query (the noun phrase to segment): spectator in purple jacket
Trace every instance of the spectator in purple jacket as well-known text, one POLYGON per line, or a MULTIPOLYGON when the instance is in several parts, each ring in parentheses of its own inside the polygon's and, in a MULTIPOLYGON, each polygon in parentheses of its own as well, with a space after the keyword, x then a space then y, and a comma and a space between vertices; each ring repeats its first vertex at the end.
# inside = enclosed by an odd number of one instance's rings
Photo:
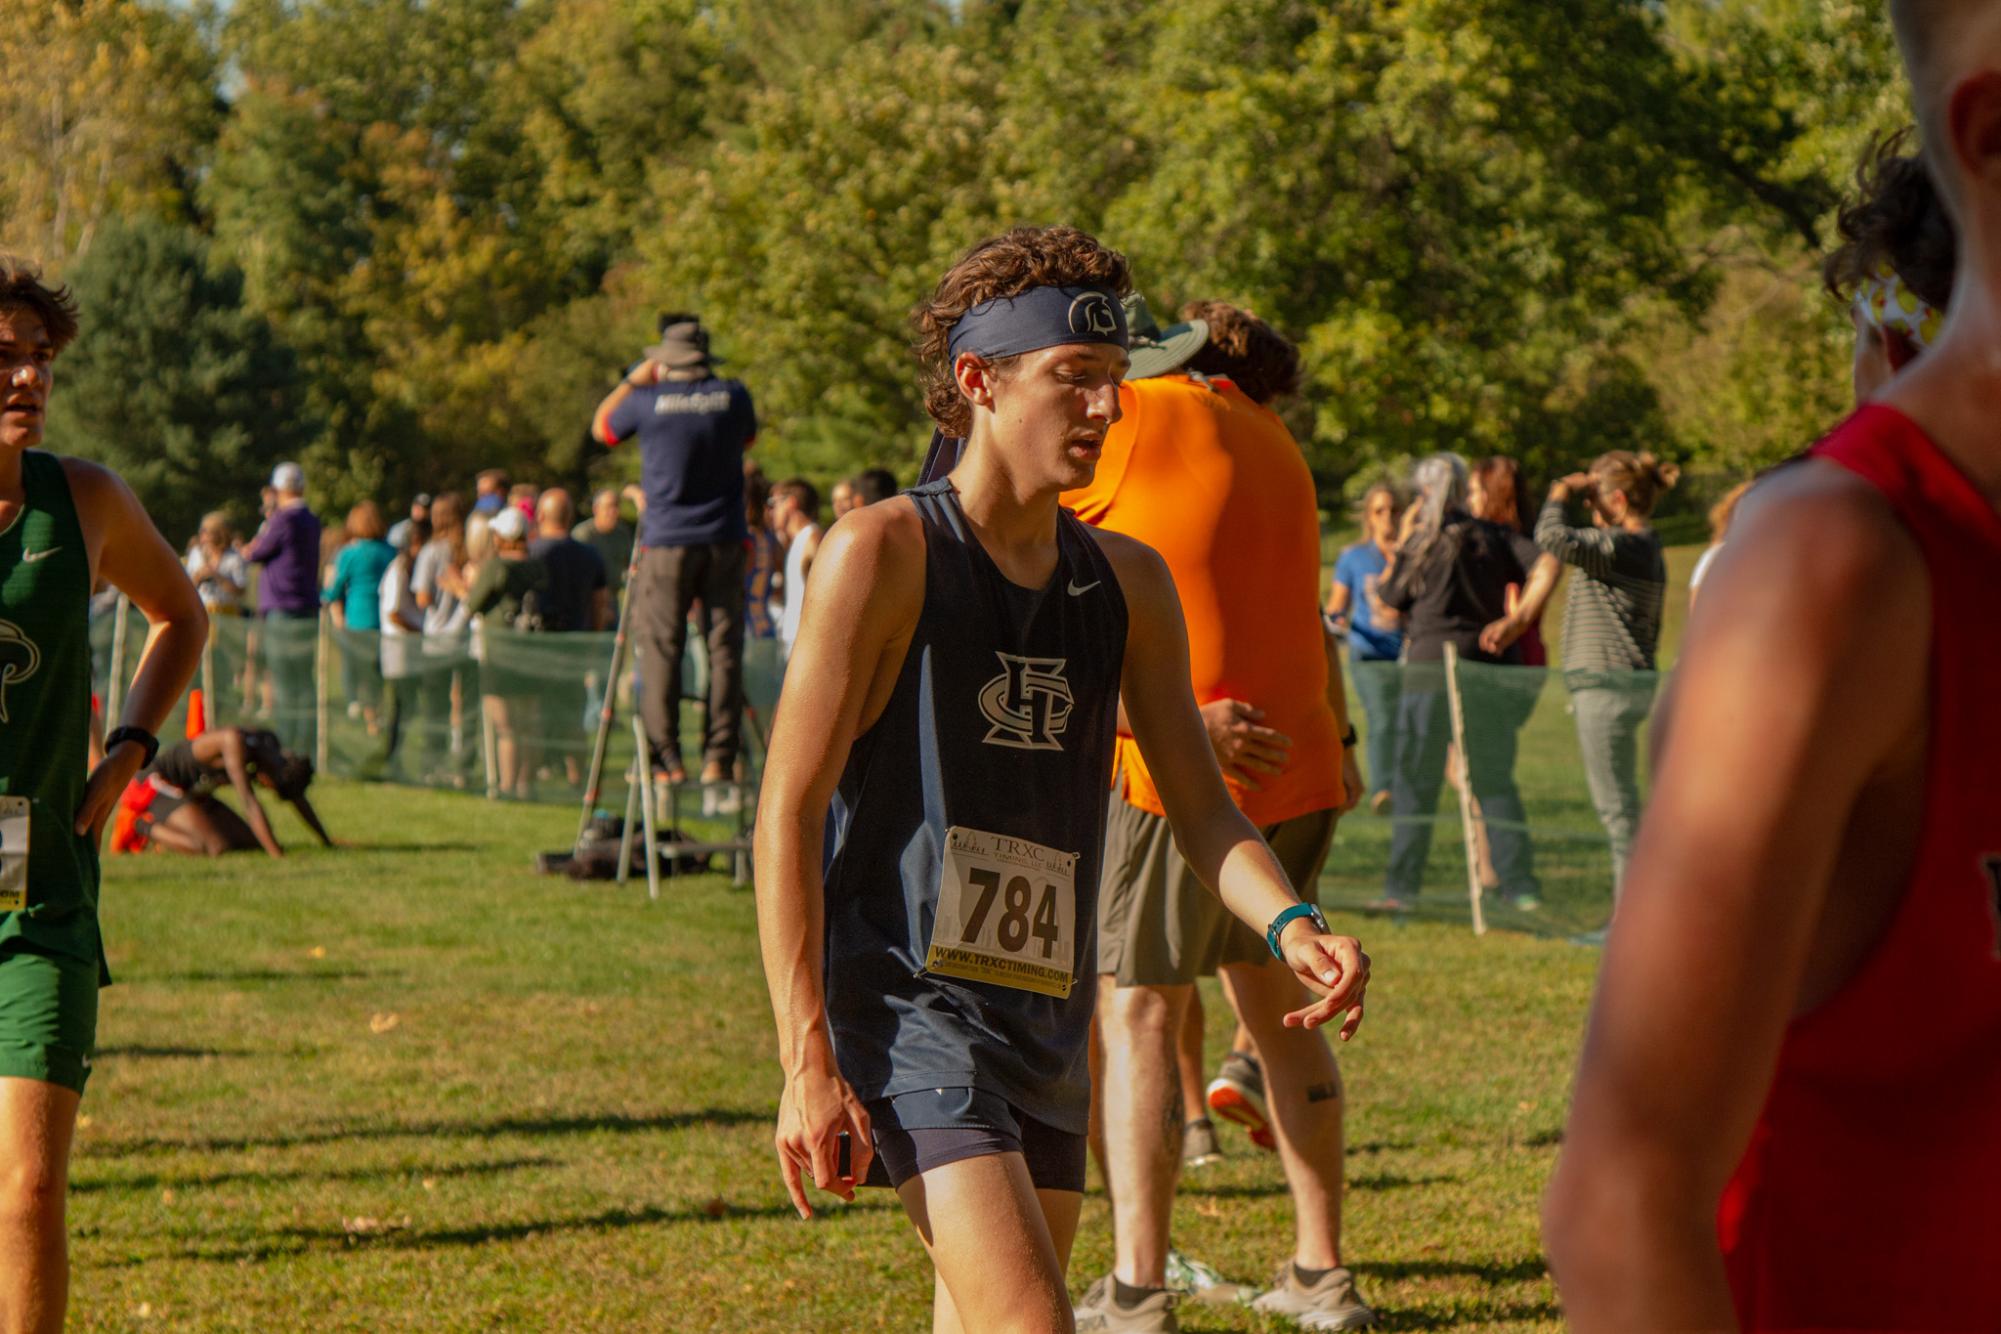
POLYGON ((243 558, 262 567, 258 589, 258 609, 264 623, 262 639, 273 688, 273 727, 285 748, 303 754, 312 753, 315 712, 313 691, 314 641, 320 602, 321 523, 305 504, 303 470, 294 462, 279 463, 270 480, 278 501, 243 558))

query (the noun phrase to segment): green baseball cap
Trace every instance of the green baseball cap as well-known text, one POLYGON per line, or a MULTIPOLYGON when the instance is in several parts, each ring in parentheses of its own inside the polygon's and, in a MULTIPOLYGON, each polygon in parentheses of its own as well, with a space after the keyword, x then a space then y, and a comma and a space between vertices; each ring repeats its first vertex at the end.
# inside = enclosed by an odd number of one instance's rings
POLYGON ((1208 324, 1202 320, 1185 321, 1163 329, 1154 318, 1142 296, 1135 294, 1123 299, 1130 340, 1128 381, 1152 378, 1177 370, 1201 350, 1208 340, 1208 324))

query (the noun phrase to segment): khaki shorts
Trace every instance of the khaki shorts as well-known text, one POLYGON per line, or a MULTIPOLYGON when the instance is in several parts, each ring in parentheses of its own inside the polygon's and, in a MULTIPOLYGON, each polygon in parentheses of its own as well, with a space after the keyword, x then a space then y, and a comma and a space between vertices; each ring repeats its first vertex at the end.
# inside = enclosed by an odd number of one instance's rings
MULTIPOLYGON (((1099 902, 1099 973, 1115 975, 1117 986, 1181 985, 1215 973, 1223 965, 1264 962, 1272 957, 1263 935, 1240 922, 1191 870, 1176 848, 1167 819, 1130 805, 1115 791, 1110 799, 1099 902)), ((1338 814, 1327 808, 1261 830, 1302 901, 1316 902, 1318 876, 1329 852, 1338 814)))

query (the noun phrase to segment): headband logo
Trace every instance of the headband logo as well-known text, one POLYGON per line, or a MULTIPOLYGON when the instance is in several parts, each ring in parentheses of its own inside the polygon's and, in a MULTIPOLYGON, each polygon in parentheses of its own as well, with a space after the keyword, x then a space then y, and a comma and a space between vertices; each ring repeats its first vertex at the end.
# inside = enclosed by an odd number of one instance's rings
POLYGON ((1068 314, 1069 328, 1074 333, 1110 338, 1116 337, 1118 330, 1117 318, 1109 298, 1103 292, 1091 291, 1078 296, 1071 304, 1068 314))

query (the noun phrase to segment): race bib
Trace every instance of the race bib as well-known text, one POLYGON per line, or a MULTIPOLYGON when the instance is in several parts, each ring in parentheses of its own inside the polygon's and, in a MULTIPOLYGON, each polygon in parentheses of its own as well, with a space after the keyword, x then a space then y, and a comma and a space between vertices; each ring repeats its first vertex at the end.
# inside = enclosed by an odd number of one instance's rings
POLYGON ((0 912, 22 911, 26 906, 31 805, 27 798, 16 796, 0 796, 0 912))
POLYGON ((937 910, 926 960, 926 971, 1067 998, 1074 984, 1076 855, 1014 837, 954 826, 947 831, 937 910))

